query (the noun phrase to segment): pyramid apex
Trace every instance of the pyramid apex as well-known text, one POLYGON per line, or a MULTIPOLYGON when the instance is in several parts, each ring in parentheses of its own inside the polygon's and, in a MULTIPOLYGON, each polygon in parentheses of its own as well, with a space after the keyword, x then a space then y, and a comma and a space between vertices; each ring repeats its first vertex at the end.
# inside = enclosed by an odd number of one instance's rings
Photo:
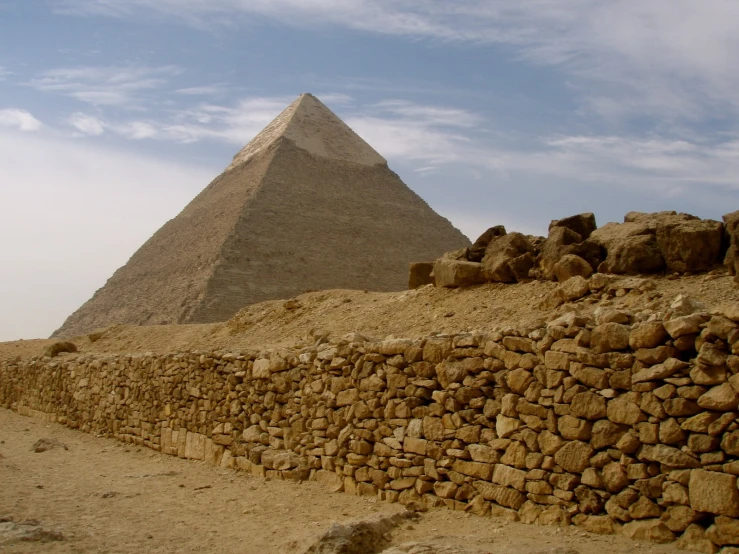
POLYGON ((280 138, 286 138, 313 155, 372 166, 386 164, 386 160, 348 126, 316 97, 312 93, 306 92, 301 94, 234 157, 227 170, 232 169, 244 163, 257 153, 280 138))

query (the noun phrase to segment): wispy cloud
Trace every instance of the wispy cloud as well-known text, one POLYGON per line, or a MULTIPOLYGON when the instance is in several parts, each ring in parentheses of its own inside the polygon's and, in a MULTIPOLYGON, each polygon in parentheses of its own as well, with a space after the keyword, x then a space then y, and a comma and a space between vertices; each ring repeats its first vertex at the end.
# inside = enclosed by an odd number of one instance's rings
POLYGON ((11 71, 10 73, 5 67, 1 66, 0 67, 0 81, 4 81, 7 77, 11 75, 11 71))
POLYGON ((90 67, 76 67, 52 69, 31 80, 27 84, 41 91, 61 93, 86 103, 99 106, 135 106, 142 102, 147 93, 165 86, 172 77, 181 74, 182 70, 176 66, 153 67, 133 65, 128 66, 90 67))
POLYGON ((42 123, 29 112, 25 110, 16 108, 6 108, 4 109, 0 109, 0 127, 13 128, 22 131, 37 131, 42 127, 42 123))
POLYGON ((104 121, 94 116, 82 113, 75 113, 70 116, 68 121, 77 131, 83 135, 96 136, 102 135, 105 131, 106 125, 104 121))
POLYGON ((212 0, 57 0, 57 8, 68 13, 125 17, 148 17, 158 15, 200 25, 234 24, 256 14, 291 25, 308 26, 336 25, 367 32, 449 41, 512 45, 521 58, 531 63, 558 66, 566 72, 585 109, 609 118, 648 114, 660 117, 690 119, 730 112, 735 118, 739 112, 739 73, 735 71, 736 53, 739 49, 739 3, 722 0, 652 0, 648 2, 585 0, 537 0, 513 3, 507 0, 463 0, 455 2, 419 0, 212 0))
POLYGON ((217 84, 198 86, 189 87, 177 89, 175 93, 188 96, 217 96, 225 94, 226 90, 226 85, 222 83, 217 83, 217 84))

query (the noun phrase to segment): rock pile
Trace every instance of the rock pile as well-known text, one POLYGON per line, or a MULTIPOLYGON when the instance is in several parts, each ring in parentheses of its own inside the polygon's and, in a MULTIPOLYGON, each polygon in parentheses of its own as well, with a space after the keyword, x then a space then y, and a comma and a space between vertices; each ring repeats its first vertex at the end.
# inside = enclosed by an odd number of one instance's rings
POLYGON ((679 273, 708 271, 724 262, 734 275, 739 263, 739 211, 724 216, 724 223, 675 212, 644 213, 629 212, 622 223, 609 223, 598 229, 593 213, 586 213, 551 222, 548 237, 526 236, 518 232, 508 233, 502 225, 487 230, 471 247, 448 253, 433 263, 433 276, 429 276, 423 264, 413 264, 409 284, 411 288, 433 282, 440 287, 458 287, 490 282, 513 283, 532 279, 565 281, 576 276, 586 278, 596 272, 608 274, 645 274, 662 272, 679 273))
MULTIPOLYGON (((442 507, 543 525, 578 525, 597 533, 617 533, 700 552, 737 552, 739 537, 739 306, 730 305, 710 313, 694 299, 677 297, 667 312, 628 312, 601 306, 592 319, 570 312, 538 327, 412 339, 372 340, 356 335, 302 349, 239 353, 187 352, 173 355, 97 356, 76 354, 0 363, 0 405, 27 414, 39 414, 84 431, 112 436, 166 453, 281 479, 314 479, 332 490, 431 508, 442 507)), ((504 243, 515 249, 516 238, 504 243)))

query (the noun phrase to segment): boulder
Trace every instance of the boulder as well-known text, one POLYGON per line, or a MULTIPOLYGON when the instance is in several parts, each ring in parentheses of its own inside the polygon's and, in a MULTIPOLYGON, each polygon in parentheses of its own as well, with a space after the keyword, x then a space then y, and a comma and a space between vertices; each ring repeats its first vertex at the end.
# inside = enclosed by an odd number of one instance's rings
POLYGON ((477 262, 481 262, 485 254, 487 248, 490 242, 495 239, 506 235, 506 231, 505 226, 499 225, 487 229, 473 244, 469 249, 468 258, 469 261, 477 262))
POLYGON ((723 216, 724 226, 724 242, 723 246, 726 250, 724 262, 730 274, 735 275, 739 274, 739 211, 735 211, 723 216))
POLYGON ((588 239, 593 232, 597 229, 595 217, 593 213, 583 213, 556 220, 551 221, 549 228, 549 232, 555 227, 563 227, 572 230, 581 236, 583 240, 588 239))
POLYGON ((535 271, 538 278, 545 280, 550 280, 554 278, 554 266, 565 255, 575 253, 575 246, 583 241, 582 236, 574 231, 564 227, 554 227, 550 230, 548 238, 543 243, 535 264, 535 271))
POLYGON ((482 271, 482 267, 479 263, 449 259, 447 258, 440 258, 435 261, 433 272, 435 283, 437 287, 443 287, 452 288, 476 285, 485 282, 482 271))
POLYGON ((482 260, 482 266, 483 274, 486 280, 497 282, 515 282, 516 278, 510 264, 514 260, 528 253, 533 253, 533 248, 526 238, 523 234, 513 232, 500 237, 494 238, 489 242, 482 260))
POLYGON ((605 249, 606 257, 602 265, 597 268, 602 273, 631 274, 653 273, 663 270, 665 263, 659 250, 654 230, 644 223, 628 223, 610 223, 594 232, 590 239, 605 249))
POLYGON ((565 254, 553 267, 553 271, 556 278, 559 282, 563 282, 575 276, 580 276, 584 278, 588 278, 593 273, 593 269, 589 263, 581 257, 574 254, 565 254))
POLYGON ((723 224, 713 220, 701 220, 685 214, 681 215, 665 218, 658 222, 656 232, 658 246, 664 258, 668 270, 673 272, 706 271, 710 269, 719 262, 723 233, 723 224))
POLYGON ((415 289, 428 284, 434 284, 434 279, 432 275, 434 267, 434 262, 415 262, 410 264, 409 273, 409 280, 408 289, 415 289))

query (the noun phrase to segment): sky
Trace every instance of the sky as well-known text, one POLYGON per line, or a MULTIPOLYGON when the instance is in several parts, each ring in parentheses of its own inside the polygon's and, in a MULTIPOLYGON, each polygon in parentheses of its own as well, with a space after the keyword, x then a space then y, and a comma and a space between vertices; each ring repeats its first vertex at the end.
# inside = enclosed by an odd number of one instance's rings
POLYGON ((35 0, 0 0, 0 341, 48 336, 154 233, 227 166, 234 155, 301 92, 313 93, 388 160, 390 167, 433 208, 473 240, 488 227, 502 223, 510 231, 545 234, 550 220, 582 212, 594 212, 599 225, 621 220, 627 211, 675 210, 715 219, 739 207, 739 3, 735 0, 520 0, 35 0))

